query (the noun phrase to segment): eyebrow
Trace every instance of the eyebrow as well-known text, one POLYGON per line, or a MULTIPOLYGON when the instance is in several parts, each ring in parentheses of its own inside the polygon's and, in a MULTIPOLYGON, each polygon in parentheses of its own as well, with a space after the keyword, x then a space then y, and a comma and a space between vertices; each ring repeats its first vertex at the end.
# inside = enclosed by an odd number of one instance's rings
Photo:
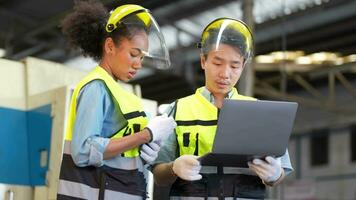
POLYGON ((136 47, 132 48, 133 49, 137 50, 138 51, 145 56, 148 56, 149 54, 149 52, 147 51, 145 51, 139 48, 134 48, 136 47))
MULTIPOLYGON (((214 59, 218 61, 223 61, 224 59, 215 55, 213 58, 214 59)), ((241 62, 237 60, 233 60, 229 63, 236 64, 240 64, 241 62)))
POLYGON ((215 60, 222 61, 225 60, 217 56, 214 56, 213 59, 215 60))

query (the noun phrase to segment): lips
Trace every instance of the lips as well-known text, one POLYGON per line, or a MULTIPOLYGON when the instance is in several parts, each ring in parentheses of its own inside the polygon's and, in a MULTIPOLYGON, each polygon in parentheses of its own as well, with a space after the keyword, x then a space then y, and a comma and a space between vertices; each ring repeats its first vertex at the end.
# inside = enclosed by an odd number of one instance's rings
POLYGON ((221 81, 216 81, 217 86, 221 88, 224 88, 229 86, 230 85, 229 82, 221 81))
POLYGON ((129 78, 133 78, 137 72, 136 71, 133 71, 129 72, 129 78))

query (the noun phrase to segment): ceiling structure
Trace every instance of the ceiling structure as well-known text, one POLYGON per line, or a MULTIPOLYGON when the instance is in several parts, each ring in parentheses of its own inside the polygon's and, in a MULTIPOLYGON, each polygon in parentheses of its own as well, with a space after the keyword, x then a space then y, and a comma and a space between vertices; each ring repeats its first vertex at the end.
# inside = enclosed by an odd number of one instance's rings
MULTIPOLYGON (((267 54, 276 51, 287 51, 298 50, 308 54, 323 51, 337 52, 341 57, 356 53, 356 1, 352 0, 254 0, 253 12, 256 23, 254 27, 255 55, 267 54)), ((170 102, 175 99, 192 93, 196 88, 204 83, 204 76, 199 64, 199 51, 194 47, 200 36, 201 30, 213 19, 219 17, 231 17, 241 19, 243 14, 241 7, 243 0, 152 0, 125 0, 115 1, 103 0, 102 2, 110 9, 126 3, 139 4, 151 10, 162 30, 169 48, 172 62, 172 69, 168 71, 162 71, 154 69, 146 70, 143 76, 136 78, 133 83, 141 85, 143 97, 156 100, 160 103, 170 102)), ((0 48, 4 49, 5 58, 17 60, 30 56, 63 63, 78 56, 78 52, 72 50, 68 47, 59 27, 60 21, 71 9, 73 5, 73 0, 48 1, 44 0, 0 0, 0 48)), ((327 72, 325 76, 310 76, 309 73, 315 73, 315 67, 301 73, 295 66, 297 76, 283 70, 288 65, 287 61, 276 64, 268 70, 256 70, 256 95, 273 98, 282 98, 286 92, 303 89, 317 96, 315 85, 329 83, 330 79, 327 72)), ((355 79, 355 73, 352 64, 345 64, 342 73, 343 77, 337 76, 347 84, 348 79, 355 79)), ((350 95, 355 91, 350 90, 350 95)))

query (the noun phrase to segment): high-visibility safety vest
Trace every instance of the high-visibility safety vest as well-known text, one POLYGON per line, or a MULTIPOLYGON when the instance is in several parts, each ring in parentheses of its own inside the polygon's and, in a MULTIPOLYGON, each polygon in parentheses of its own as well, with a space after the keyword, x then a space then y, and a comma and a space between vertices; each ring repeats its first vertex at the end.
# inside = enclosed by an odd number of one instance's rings
MULTIPOLYGON (((178 143, 180 155, 188 154, 201 156, 209 152, 211 152, 215 136, 216 129, 217 127, 218 111, 217 107, 207 100, 201 93, 202 88, 198 88, 195 94, 183 98, 178 100, 176 106, 175 119, 177 123, 176 132, 178 143)), ((246 100, 256 100, 255 98, 246 96, 240 95, 234 87, 233 89, 231 99, 246 100)))
MULTIPOLYGON (((201 93, 202 88, 198 88, 195 94, 179 99, 176 103, 175 119, 177 124, 175 131, 176 133, 178 145, 178 154, 183 155, 187 154, 200 156, 205 154, 211 152, 217 127, 218 111, 217 107, 207 100, 201 93)), ((261 179, 256 176, 240 174, 224 174, 218 171, 217 174, 203 174, 202 180, 191 182, 178 178, 172 186, 170 196, 213 197, 228 197, 251 198, 263 198, 265 194, 265 187, 262 183, 261 179)), ((256 101, 256 98, 240 95, 234 87, 233 87, 231 99, 256 101)))
MULTIPOLYGON (((126 121, 126 125, 120 130, 108 138, 121 138, 140 131, 146 126, 148 121, 142 107, 140 98, 125 90, 102 68, 98 66, 93 70, 83 79, 79 82, 74 91, 72 96, 68 118, 62 163, 61 167, 59 187, 57 199, 110 199, 110 196, 116 196, 116 198, 129 199, 142 199, 146 194, 145 188, 146 184, 143 173, 137 169, 130 169, 130 163, 126 164, 125 162, 117 168, 113 168, 108 166, 96 167, 93 166, 81 167, 76 166, 71 156, 71 144, 76 116, 77 97, 84 86, 94 80, 99 80, 103 81, 114 100, 118 105, 126 121)), ((122 153, 123 161, 135 158, 139 158, 139 149, 137 147, 122 153)))

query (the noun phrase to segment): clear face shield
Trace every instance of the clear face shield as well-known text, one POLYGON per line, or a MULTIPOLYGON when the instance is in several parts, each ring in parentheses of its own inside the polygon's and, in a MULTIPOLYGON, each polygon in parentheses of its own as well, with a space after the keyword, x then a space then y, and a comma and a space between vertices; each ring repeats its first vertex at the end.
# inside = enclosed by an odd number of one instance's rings
POLYGON ((226 44, 231 46, 236 49, 244 58, 244 63, 249 60, 252 56, 253 48, 253 40, 252 35, 249 29, 246 24, 241 21, 233 19, 225 18, 219 18, 210 23, 204 30, 202 34, 200 43, 198 43, 198 47, 200 48, 203 55, 207 55, 211 51, 218 51, 221 44, 226 44))
POLYGON ((161 32, 157 23, 151 14, 145 9, 140 6, 132 5, 128 5, 132 7, 124 8, 118 8, 114 10, 109 19, 106 28, 107 32, 111 32, 117 28, 124 26, 129 30, 143 30, 147 34, 148 38, 148 51, 142 50, 140 51, 144 56, 142 62, 142 67, 147 67, 161 69, 168 69, 170 66, 170 61, 168 49, 167 49, 164 38, 161 32))

